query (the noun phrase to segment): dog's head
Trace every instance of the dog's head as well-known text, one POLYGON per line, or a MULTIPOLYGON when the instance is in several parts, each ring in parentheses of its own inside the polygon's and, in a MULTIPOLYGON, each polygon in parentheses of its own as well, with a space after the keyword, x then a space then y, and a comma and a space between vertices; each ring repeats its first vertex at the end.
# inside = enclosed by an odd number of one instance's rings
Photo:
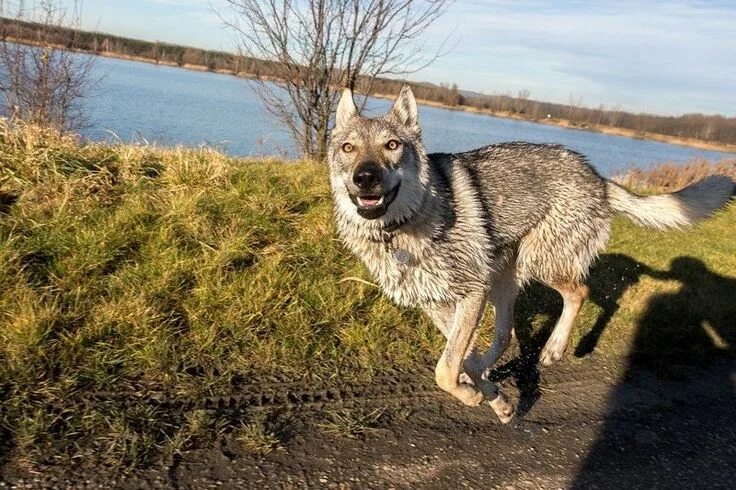
POLYGON ((376 118, 359 117, 350 89, 344 91, 338 105, 336 117, 336 126, 331 136, 329 156, 330 177, 338 211, 348 219, 373 227, 380 227, 393 223, 400 223, 412 216, 422 203, 428 179, 428 172, 426 154, 421 140, 416 101, 410 88, 405 86, 387 115, 376 118))

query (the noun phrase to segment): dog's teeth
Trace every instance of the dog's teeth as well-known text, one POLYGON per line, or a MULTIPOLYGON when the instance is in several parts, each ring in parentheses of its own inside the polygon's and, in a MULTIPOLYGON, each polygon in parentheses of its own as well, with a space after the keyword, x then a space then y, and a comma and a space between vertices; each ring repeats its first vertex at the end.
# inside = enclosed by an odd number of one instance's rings
POLYGON ((384 198, 382 195, 378 201, 377 201, 376 205, 379 205, 383 203, 384 199, 384 198))

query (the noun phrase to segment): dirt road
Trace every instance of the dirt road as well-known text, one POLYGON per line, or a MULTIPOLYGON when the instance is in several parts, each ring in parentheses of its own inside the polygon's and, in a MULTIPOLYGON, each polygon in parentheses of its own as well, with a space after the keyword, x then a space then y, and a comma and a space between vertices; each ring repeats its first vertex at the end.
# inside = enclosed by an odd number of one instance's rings
POLYGON ((256 488, 309 487, 336 488, 626 488, 734 488, 736 474, 736 361, 727 359, 715 362, 706 369, 683 366, 662 371, 588 359, 567 362, 532 376, 511 376, 505 385, 519 403, 519 413, 512 423, 504 427, 496 421, 489 407, 465 408, 431 387, 429 373, 416 381, 416 387, 394 396, 395 386, 375 387, 361 398, 339 400, 318 409, 297 404, 267 412, 273 426, 279 426, 279 448, 264 455, 253 455, 235 434, 224 435, 214 446, 192 450, 152 468, 127 472, 46 467, 37 474, 6 466, 0 487, 110 488, 256 488))

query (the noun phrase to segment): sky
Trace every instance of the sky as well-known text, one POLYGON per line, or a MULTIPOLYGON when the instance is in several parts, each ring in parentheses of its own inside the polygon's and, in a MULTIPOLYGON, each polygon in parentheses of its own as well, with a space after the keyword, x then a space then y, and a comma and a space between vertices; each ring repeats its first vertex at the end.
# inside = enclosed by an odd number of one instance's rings
MULTIPOLYGON (((574 100, 588 106, 620 107, 628 111, 676 115, 695 112, 714 113, 736 116, 736 0, 645 1, 549 0, 456 0, 445 13, 425 34, 421 41, 428 52, 435 52, 445 39, 449 51, 429 67, 408 76, 410 80, 438 83, 456 83, 463 89, 492 94, 516 94, 521 90, 530 90, 532 99, 564 103, 574 100)), ((215 11, 226 11, 225 0, 84 0, 82 14, 83 28, 143 39, 232 51, 236 45, 234 34, 225 27, 215 11)))

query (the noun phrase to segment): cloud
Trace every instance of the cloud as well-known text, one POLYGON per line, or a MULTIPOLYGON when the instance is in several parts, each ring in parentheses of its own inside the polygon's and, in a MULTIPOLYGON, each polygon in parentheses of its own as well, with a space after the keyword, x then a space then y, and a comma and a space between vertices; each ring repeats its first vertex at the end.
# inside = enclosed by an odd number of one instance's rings
POLYGON ((492 92, 512 92, 524 88, 533 88, 533 96, 565 101, 571 93, 594 105, 622 103, 632 110, 646 109, 672 113, 691 111, 717 111, 736 114, 736 103, 731 95, 736 87, 736 39, 733 34, 736 23, 736 5, 724 2, 577 2, 512 2, 502 1, 460 1, 433 29, 435 37, 451 31, 451 26, 460 25, 463 37, 453 52, 426 73, 458 73, 459 79, 454 79, 464 87, 492 92))

